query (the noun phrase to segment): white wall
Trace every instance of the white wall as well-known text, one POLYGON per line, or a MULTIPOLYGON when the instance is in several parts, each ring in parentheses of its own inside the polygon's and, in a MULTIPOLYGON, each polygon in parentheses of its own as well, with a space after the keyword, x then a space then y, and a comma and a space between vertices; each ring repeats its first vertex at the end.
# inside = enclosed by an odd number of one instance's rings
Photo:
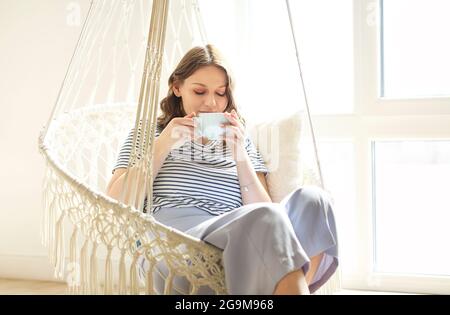
POLYGON ((37 143, 39 132, 48 119, 81 29, 81 25, 87 12, 90 0, 71 1, 67 0, 0 0, 0 139, 1 147, 0 164, 2 168, 0 172, 0 277, 11 278, 52 279, 52 270, 47 255, 47 251, 40 243, 40 226, 42 207, 41 189, 44 167, 44 159, 39 155, 37 143), (80 15, 79 24, 77 18, 78 8, 80 15))

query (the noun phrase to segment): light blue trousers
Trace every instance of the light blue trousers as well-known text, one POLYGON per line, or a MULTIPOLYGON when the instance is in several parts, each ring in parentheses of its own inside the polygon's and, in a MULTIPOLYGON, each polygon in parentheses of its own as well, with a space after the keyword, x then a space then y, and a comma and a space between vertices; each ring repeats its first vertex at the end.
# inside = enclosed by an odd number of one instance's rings
MULTIPOLYGON (((272 294, 278 282, 287 274, 301 268, 305 274, 309 269, 310 258, 319 254, 324 253, 318 269, 309 287, 311 294, 327 281, 335 271, 338 265, 338 243, 334 216, 330 199, 327 193, 318 188, 306 186, 292 192, 279 203, 257 203, 246 205, 219 216, 215 216, 195 207, 177 208, 163 208, 155 213, 155 218, 162 223, 175 228, 223 249, 223 261, 227 291, 231 294, 248 294, 265 295, 272 294)), ((160 265, 155 287, 158 292, 162 292, 164 286, 161 276, 167 274, 167 270, 160 265)), ((183 287, 184 292, 189 292, 189 283, 184 279, 176 279, 175 287, 183 287)), ((147 262, 143 258, 140 262, 142 276, 147 268, 147 262)), ((210 288, 202 288, 198 294, 212 294, 210 288)))

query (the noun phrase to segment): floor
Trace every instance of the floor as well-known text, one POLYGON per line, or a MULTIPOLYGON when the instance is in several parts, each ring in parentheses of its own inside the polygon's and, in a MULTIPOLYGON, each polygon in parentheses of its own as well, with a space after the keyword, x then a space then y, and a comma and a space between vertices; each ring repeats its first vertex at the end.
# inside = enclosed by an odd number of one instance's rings
POLYGON ((62 283, 46 281, 23 280, 11 279, 0 279, 0 295, 58 295, 62 295, 66 294, 66 284, 62 283))
MULTIPOLYGON (((66 294, 66 284, 62 283, 46 281, 23 280, 11 279, 0 279, 0 295, 62 295, 66 294)), ((336 294, 343 295, 368 295, 391 294, 402 294, 404 293, 388 292, 367 291, 347 290, 343 290, 336 294)))

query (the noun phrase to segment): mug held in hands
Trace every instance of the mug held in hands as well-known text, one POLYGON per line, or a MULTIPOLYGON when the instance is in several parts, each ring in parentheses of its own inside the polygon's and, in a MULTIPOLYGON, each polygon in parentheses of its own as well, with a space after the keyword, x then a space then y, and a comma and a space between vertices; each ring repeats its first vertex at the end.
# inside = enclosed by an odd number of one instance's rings
POLYGON ((199 113, 197 117, 193 117, 196 123, 196 130, 195 132, 197 137, 203 137, 207 138, 211 140, 220 140, 224 134, 224 128, 220 126, 224 124, 229 124, 228 119, 221 113, 214 112, 212 113, 199 113))

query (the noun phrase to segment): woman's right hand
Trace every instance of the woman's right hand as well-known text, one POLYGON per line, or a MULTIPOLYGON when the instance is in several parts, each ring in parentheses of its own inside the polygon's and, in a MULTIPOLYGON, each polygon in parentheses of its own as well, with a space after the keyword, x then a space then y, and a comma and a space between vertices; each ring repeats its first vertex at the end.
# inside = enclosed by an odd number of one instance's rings
POLYGON ((180 147, 185 143, 194 139, 194 121, 195 113, 193 112, 183 117, 173 118, 167 125, 161 133, 158 139, 162 140, 167 149, 171 150, 176 149, 180 147))

